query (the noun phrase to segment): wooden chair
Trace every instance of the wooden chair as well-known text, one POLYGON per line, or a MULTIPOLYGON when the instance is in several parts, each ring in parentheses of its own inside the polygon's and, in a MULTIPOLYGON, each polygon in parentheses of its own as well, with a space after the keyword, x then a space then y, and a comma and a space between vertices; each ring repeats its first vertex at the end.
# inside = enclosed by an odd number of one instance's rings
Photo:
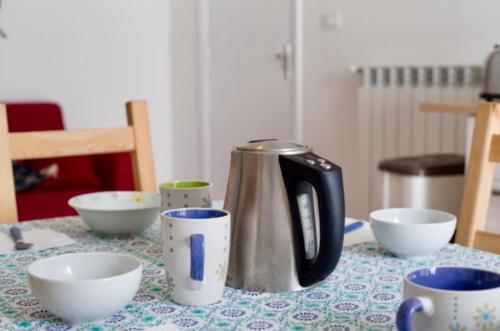
POLYGON ((495 163, 500 163, 500 103, 487 102, 489 103, 479 103, 475 111, 476 119, 468 167, 466 174, 464 191, 462 200, 462 204, 458 221, 456 241, 458 244, 500 254, 500 234, 497 234, 485 231, 485 226, 490 198, 491 194, 494 175, 494 169, 495 163))
POLYGON ((0 104, 0 224, 16 223, 18 219, 12 161, 57 157, 113 153, 120 152, 131 152, 135 189, 141 191, 156 192, 157 188, 155 176, 148 116, 146 101, 131 101, 126 104, 128 126, 120 128, 85 130, 74 130, 40 131, 8 133, 8 126, 6 108, 4 104, 0 104))

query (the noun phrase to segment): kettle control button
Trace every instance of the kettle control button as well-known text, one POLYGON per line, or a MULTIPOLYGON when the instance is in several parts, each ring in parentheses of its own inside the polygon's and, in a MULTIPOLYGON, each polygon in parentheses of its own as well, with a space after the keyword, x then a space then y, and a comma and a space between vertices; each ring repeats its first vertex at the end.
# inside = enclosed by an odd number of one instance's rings
POLYGON ((311 165, 315 165, 317 163, 315 161, 311 159, 308 159, 305 161, 311 165))
POLYGON ((318 162, 321 164, 325 163, 327 161, 321 158, 318 158, 317 161, 318 162))
POLYGON ((327 163, 320 163, 320 166, 325 169, 328 170, 332 167, 332 165, 327 163))

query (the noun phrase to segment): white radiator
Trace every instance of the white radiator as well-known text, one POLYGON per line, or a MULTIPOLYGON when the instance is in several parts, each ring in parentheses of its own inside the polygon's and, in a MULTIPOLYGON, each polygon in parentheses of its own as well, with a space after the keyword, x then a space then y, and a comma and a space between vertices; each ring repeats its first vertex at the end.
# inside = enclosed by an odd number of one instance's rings
POLYGON ((451 153, 466 154, 466 117, 462 115, 422 113, 419 109, 419 104, 427 102, 462 103, 474 103, 478 100, 481 78, 481 68, 477 66, 441 66, 437 67, 424 66, 420 67, 373 67, 357 69, 363 78, 358 93, 358 135, 359 146, 358 151, 359 179, 358 196, 359 210, 365 215, 382 206, 382 182, 378 167, 380 161, 387 158, 437 153, 451 153))

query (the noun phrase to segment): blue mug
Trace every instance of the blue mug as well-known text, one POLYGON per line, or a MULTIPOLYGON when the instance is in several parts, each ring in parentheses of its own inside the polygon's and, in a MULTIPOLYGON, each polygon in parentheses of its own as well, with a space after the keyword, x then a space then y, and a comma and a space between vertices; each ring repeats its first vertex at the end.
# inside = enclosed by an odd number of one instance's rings
POLYGON ((500 274, 489 271, 462 267, 438 267, 418 270, 410 273, 404 278, 404 302, 400 305, 397 315, 397 328, 401 331, 421 330, 432 331, 444 330, 459 331, 482 330, 500 330, 500 274))

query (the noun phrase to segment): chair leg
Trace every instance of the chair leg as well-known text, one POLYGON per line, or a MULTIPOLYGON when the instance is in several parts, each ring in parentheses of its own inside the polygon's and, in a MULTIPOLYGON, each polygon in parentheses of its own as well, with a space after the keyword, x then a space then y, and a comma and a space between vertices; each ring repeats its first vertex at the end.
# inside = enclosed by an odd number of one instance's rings
POLYGON ((490 198, 494 172, 494 163, 489 160, 490 149, 492 136, 500 132, 500 108, 499 104, 491 103, 481 103, 477 112, 469 163, 466 175, 465 185, 457 231, 456 242, 467 247, 473 247, 477 230, 483 230, 485 225, 490 198))
POLYGON ((18 219, 16 200, 12 162, 10 155, 7 115, 5 104, 0 104, 0 151, 9 151, 6 153, 0 153, 0 181, 2 186, 0 190, 0 224, 7 224, 16 223, 18 219))

